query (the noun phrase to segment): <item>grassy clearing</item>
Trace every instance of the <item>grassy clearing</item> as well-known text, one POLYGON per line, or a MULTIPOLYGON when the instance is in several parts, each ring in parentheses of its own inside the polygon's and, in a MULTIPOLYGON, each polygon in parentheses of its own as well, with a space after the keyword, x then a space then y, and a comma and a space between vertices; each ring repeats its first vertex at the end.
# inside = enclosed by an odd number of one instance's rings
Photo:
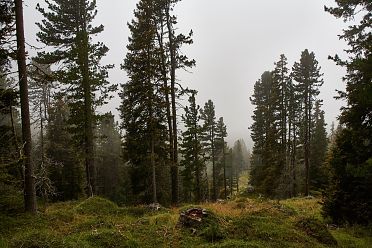
POLYGON ((0 247, 22 247, 26 248, 49 247, 77 247, 81 248, 102 247, 229 247, 363 247, 372 247, 372 229, 359 227, 330 229, 324 224, 320 214, 319 199, 312 199, 298 198, 279 202, 275 201, 258 199, 238 198, 233 201, 222 203, 210 203, 200 206, 209 210, 210 214, 206 222, 194 229, 181 227, 178 222, 179 212, 188 207, 164 210, 157 212, 151 212, 145 206, 131 207, 119 207, 115 204, 104 199, 95 197, 84 201, 53 204, 46 209, 45 213, 41 213, 36 216, 21 214, 10 216, 0 215, 0 247))

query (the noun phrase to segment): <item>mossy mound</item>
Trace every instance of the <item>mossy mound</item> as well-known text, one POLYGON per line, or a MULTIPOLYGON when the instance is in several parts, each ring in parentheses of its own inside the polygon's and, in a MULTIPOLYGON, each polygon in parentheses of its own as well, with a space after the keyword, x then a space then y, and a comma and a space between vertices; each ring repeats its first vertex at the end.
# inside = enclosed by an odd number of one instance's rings
POLYGON ((85 200, 76 206, 74 209, 77 213, 82 214, 102 215, 119 213, 118 212, 119 208, 116 204, 106 199, 99 197, 92 197, 85 200))
POLYGON ((305 231, 307 235, 314 238, 321 243, 328 245, 337 245, 337 241, 335 239, 324 224, 318 220, 314 218, 304 218, 299 220, 296 224, 296 226, 300 228, 304 231, 305 231))
POLYGON ((222 219, 210 210, 204 209, 197 206, 188 207, 182 208, 181 215, 179 225, 191 231, 195 235, 202 237, 209 242, 213 242, 221 240, 225 238, 225 232, 222 226, 222 219), (182 217, 182 213, 184 213, 193 209, 198 209, 204 213, 200 217, 200 221, 192 221, 184 222, 182 217))
POLYGON ((135 240, 131 239, 129 240, 120 233, 116 231, 107 229, 102 229, 104 230, 99 230, 90 234, 89 235, 86 240, 92 245, 92 247, 113 248, 119 248, 140 247, 138 243, 135 240))

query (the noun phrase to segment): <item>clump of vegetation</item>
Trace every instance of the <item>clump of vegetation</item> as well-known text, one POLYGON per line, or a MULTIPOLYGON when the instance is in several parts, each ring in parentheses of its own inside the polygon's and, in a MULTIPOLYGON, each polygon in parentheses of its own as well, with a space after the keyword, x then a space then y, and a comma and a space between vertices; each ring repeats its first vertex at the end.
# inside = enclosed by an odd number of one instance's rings
POLYGON ((337 242, 325 225, 318 220, 314 218, 302 218, 304 219, 300 219, 297 223, 296 226, 300 228, 304 231, 310 236, 314 238, 320 242, 327 245, 337 245, 337 242))
POLYGON ((28 232, 19 233, 18 235, 14 236, 10 242, 10 247, 14 247, 33 248, 60 248, 71 247, 65 242, 64 242, 62 238, 51 231, 44 229, 38 230, 34 229, 28 232))
MULTIPOLYGON (((98 230, 94 232, 93 232, 87 237, 87 241, 94 247, 100 247, 104 248, 109 247, 122 248, 126 248, 128 247, 126 238, 120 233, 114 230, 110 229, 104 229, 102 230, 98 230)), ((133 240, 131 240, 131 243, 134 244, 133 240)), ((137 247, 133 245, 132 247, 137 247)))
POLYGON ((118 210, 118 206, 114 203, 106 199, 99 197, 92 197, 85 200, 79 204, 74 208, 77 213, 82 214, 87 214, 100 215, 117 213, 119 209, 118 210))

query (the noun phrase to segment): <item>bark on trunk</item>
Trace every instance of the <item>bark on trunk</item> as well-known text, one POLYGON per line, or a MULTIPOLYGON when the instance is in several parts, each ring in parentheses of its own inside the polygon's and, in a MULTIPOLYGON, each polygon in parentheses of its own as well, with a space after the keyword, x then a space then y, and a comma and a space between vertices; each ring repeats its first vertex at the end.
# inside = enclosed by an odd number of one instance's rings
POLYGON ((176 90, 175 86, 176 82, 175 83, 176 78, 175 74, 176 70, 176 49, 173 36, 174 32, 171 21, 170 14, 170 2, 169 0, 166 12, 167 26, 169 39, 170 61, 171 65, 170 66, 170 73, 171 95, 172 122, 173 140, 173 158, 171 170, 172 198, 172 203, 177 205, 178 201, 178 153, 177 122, 176 99, 176 90))
POLYGON ((18 63, 19 83, 20 89, 21 107, 22 129, 22 136, 24 145, 23 149, 24 155, 24 165, 25 169, 24 186, 24 197, 25 211, 33 213, 36 213, 36 207, 37 209, 36 200, 35 183, 34 172, 33 167, 31 163, 31 140, 30 117, 29 108, 27 75, 26 60, 25 45, 24 30, 23 11, 22 0, 15 0, 16 23, 17 43, 17 59, 18 63))

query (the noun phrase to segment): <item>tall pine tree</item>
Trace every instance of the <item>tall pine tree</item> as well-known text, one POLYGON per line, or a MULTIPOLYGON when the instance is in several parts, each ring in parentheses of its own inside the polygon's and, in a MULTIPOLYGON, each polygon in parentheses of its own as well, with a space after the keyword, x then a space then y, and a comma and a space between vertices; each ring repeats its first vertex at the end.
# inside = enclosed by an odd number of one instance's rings
POLYGON ((297 89, 300 94, 300 98, 301 104, 303 108, 302 111, 303 115, 302 122, 303 126, 301 127, 303 131, 303 136, 301 141, 304 148, 305 181, 305 185, 304 194, 309 196, 310 174, 310 158, 312 127, 312 112, 314 108, 315 100, 319 93, 319 88, 323 83, 322 75, 320 72, 320 68, 313 52, 309 53, 310 52, 306 49, 302 52, 300 61, 295 63, 292 70, 292 75, 293 79, 297 82, 297 89))
POLYGON ((168 171, 167 144, 166 113, 163 86, 161 83, 160 65, 161 51, 156 44, 156 36, 157 26, 154 18, 155 6, 153 0, 142 0, 137 5, 134 21, 128 24, 131 34, 127 48, 129 51, 122 65, 122 69, 126 71, 129 77, 129 81, 121 86, 123 89, 120 95, 122 102, 120 109, 120 114, 122 121, 121 128, 125 129, 125 153, 131 167, 131 174, 133 194, 142 196, 138 199, 141 202, 157 202, 168 203, 169 199, 169 189, 168 180, 164 177, 170 175, 165 175, 168 171), (164 183, 160 189, 159 182, 164 183), (158 194, 162 194, 161 198, 158 194))
POLYGON ((38 5, 37 8, 44 18, 41 23, 37 23, 40 30, 37 34, 39 41, 52 49, 51 50, 38 53, 38 62, 42 64, 54 64, 58 63, 64 66, 59 66, 55 74, 56 79, 61 83, 65 85, 65 92, 69 99, 70 109, 70 118, 69 120, 72 125, 78 147, 83 147, 82 152, 86 171, 87 191, 89 195, 93 195, 95 191, 94 140, 94 136, 95 116, 94 109, 106 102, 109 96, 109 92, 115 90, 115 85, 110 86, 107 80, 108 74, 108 69, 113 67, 110 65, 103 66, 99 63, 109 50, 102 42, 93 43, 92 37, 97 35, 103 31, 104 25, 94 26, 93 23, 97 13, 96 4, 96 0, 52 0, 46 2, 48 8, 46 9, 38 5))

